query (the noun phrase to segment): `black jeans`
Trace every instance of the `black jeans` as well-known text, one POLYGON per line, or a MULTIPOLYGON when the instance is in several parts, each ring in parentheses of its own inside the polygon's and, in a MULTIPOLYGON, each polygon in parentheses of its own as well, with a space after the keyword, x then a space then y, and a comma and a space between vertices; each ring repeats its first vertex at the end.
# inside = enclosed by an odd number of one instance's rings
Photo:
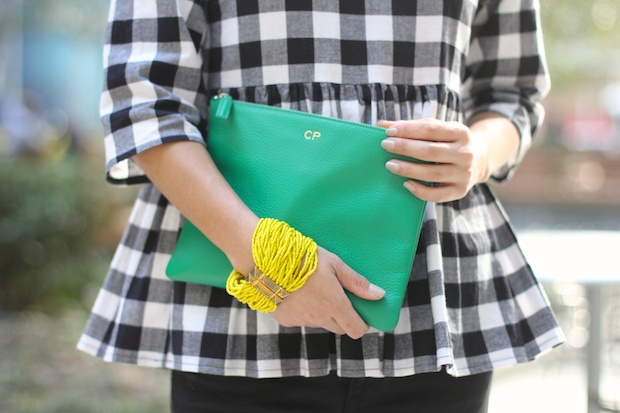
POLYGON ((321 413, 371 413, 486 413, 487 409, 492 373, 484 373, 455 379, 444 372, 423 374, 399 378, 340 378, 333 373, 328 376, 308 378, 298 377, 259 379, 207 375, 172 371, 172 413, 198 413, 206 412, 229 413, 292 413, 314 412, 321 413))

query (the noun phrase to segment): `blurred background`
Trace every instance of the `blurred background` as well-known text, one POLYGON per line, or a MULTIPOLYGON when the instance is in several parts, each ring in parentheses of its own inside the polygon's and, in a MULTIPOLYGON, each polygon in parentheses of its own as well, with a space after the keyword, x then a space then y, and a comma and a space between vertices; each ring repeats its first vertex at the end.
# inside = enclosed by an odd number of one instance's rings
MULTIPOLYGON (((76 351, 74 347, 126 221, 135 189, 110 187, 105 183, 102 132, 98 115, 99 94, 102 86, 101 52, 108 0, 0 0, 0 411, 8 413, 53 412, 166 412, 168 404, 168 377, 165 372, 129 366, 110 366, 76 351)), ((518 368, 497 371, 490 413, 559 411, 571 413, 620 410, 620 266, 620 238, 610 238, 620 233, 620 0, 541 0, 543 25, 553 88, 545 103, 547 118, 541 135, 510 184, 494 187, 524 241, 524 250, 533 255, 552 304, 568 337, 567 345, 538 361, 518 368), (588 409, 588 372, 596 374, 600 407, 588 409), (576 275, 564 276, 553 263, 558 259, 573 268, 585 268, 576 275), (560 244, 563 239, 579 246, 578 257, 567 253, 560 244), (600 364, 599 371, 588 370, 592 365, 592 341, 600 364), (586 245, 595 251, 585 254, 586 245)))

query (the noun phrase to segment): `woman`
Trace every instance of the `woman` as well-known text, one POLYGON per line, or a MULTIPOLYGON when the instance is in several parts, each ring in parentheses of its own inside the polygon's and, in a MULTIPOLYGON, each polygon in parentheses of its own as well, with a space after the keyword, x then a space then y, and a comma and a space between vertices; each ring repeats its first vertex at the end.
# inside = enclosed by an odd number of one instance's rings
POLYGON ((172 369, 172 409, 176 412, 211 411, 382 411, 485 412, 493 368, 525 362, 563 340, 544 295, 518 247, 505 214, 485 184, 488 179, 503 181, 510 177, 530 145, 543 115, 539 101, 549 89, 536 0, 388 1, 318 0, 112 1, 105 54, 106 82, 102 103, 109 180, 130 183, 144 183, 125 234, 78 348, 107 360, 172 369), (343 290, 367 299, 380 299, 383 293, 326 249, 318 248, 318 266, 301 289, 292 294, 270 314, 253 311, 220 289, 169 281, 164 270, 186 217, 226 253, 233 266, 244 275, 253 270, 252 236, 260 220, 231 190, 209 157, 203 138, 208 132, 208 98, 222 91, 244 100, 384 126, 387 138, 380 144, 386 151, 430 162, 423 165, 396 160, 386 163, 387 170, 407 178, 405 186, 414 195, 429 202, 419 246, 398 326, 387 334, 368 327, 351 306, 343 290), (436 182, 432 187, 421 186, 416 180, 436 182))

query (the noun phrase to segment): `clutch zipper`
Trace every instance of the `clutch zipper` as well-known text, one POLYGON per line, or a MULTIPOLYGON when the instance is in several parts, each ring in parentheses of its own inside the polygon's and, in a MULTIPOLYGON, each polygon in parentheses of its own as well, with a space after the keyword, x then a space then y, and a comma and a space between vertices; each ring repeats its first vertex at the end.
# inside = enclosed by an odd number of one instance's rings
MULTIPOLYGON (((235 103, 234 99, 228 93, 222 92, 212 98, 212 99, 220 101, 214 115, 217 118, 224 119, 228 119, 234 103, 235 103)), ((373 125, 336 118, 329 118, 335 121, 346 124, 354 124, 362 127, 374 129, 385 130, 384 128, 373 125)), ((286 110, 298 113, 310 117, 324 117, 321 115, 293 109, 286 109, 265 105, 259 105, 265 108, 280 110, 286 110)), ((238 103, 254 105, 254 103, 240 101, 238 103)))

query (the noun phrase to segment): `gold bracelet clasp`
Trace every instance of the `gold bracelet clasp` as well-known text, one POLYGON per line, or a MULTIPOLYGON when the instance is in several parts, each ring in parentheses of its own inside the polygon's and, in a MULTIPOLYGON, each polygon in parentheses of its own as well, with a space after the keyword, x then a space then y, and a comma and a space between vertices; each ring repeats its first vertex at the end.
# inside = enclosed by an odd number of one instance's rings
POLYGON ((283 302, 285 298, 289 295, 289 292, 285 289, 277 284, 256 267, 248 274, 244 276, 245 281, 249 282, 253 286, 266 297, 277 305, 283 302))

